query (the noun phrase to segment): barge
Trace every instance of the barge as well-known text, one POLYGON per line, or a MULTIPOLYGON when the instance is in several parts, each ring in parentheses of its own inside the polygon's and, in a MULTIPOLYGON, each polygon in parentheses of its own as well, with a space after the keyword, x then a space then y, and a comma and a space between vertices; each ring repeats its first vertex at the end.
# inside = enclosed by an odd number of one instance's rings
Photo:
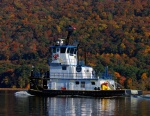
POLYGON ((70 36, 75 29, 74 27, 70 26, 66 29, 68 30, 68 35, 66 39, 67 40, 61 39, 57 40, 55 45, 51 46, 52 59, 50 63, 49 64, 50 67, 48 72, 44 73, 44 75, 37 76, 36 72, 33 70, 31 71, 30 82, 30 88, 28 91, 29 94, 40 96, 47 96, 51 97, 58 96, 82 96, 101 97, 124 96, 137 95, 142 95, 142 91, 140 90, 119 89, 117 84, 110 74, 108 72, 108 67, 105 68, 105 72, 100 75, 97 76, 93 68, 84 64, 84 63, 79 60, 79 49, 78 51, 79 44, 73 45, 69 45, 69 40, 70 36))

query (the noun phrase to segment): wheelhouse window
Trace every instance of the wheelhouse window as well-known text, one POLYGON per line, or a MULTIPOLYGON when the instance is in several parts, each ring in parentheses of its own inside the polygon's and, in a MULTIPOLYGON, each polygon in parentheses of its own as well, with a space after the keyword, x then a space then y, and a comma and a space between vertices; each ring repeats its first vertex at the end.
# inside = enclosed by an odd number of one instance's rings
POLYGON ((62 47, 60 50, 60 53, 65 53, 66 51, 66 47, 62 47))
POLYGON ((59 48, 57 48, 57 52, 59 52, 59 48))
POLYGON ((74 53, 75 55, 77 51, 76 47, 74 50, 74 53))
POLYGON ((68 48, 67 51, 67 53, 70 53, 70 48, 68 48))
POLYGON ((56 48, 53 48, 53 53, 56 53, 56 48))
POLYGON ((85 88, 85 82, 81 82, 81 88, 85 88))
POLYGON ((71 54, 75 53, 74 52, 74 48, 71 48, 70 53, 71 54))

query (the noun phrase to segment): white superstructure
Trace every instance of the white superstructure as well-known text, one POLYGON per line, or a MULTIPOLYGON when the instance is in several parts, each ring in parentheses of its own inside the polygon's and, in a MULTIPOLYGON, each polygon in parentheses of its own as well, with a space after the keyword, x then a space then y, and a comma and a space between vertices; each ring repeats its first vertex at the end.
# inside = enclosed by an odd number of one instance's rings
POLYGON ((57 90, 115 90, 116 88, 114 80, 113 80, 110 78, 109 78, 108 74, 104 75, 101 77, 100 78, 96 77, 94 71, 92 67, 81 65, 78 62, 78 53, 77 55, 78 50, 77 46, 67 45, 64 44, 64 40, 63 39, 59 39, 54 46, 51 47, 52 55, 52 60, 50 64, 50 73, 49 77, 50 79, 47 84, 48 85, 48 89, 57 90))

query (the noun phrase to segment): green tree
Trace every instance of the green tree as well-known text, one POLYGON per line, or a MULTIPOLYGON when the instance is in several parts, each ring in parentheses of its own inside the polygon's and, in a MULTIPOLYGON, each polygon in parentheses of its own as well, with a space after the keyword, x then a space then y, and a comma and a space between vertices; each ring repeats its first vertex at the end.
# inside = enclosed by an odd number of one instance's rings
POLYGON ((31 67, 30 67, 26 65, 21 65, 23 66, 19 66, 19 67, 15 69, 15 75, 17 76, 18 80, 18 86, 22 88, 26 87, 26 86, 29 82, 29 78, 31 70, 31 67))

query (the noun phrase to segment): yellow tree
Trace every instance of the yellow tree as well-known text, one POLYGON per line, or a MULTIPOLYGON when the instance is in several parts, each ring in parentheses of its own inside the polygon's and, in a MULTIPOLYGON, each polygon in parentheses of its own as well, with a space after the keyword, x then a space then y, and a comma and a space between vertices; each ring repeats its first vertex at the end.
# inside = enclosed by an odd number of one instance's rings
POLYGON ((148 78, 146 73, 143 73, 141 77, 142 80, 146 80, 148 78))

